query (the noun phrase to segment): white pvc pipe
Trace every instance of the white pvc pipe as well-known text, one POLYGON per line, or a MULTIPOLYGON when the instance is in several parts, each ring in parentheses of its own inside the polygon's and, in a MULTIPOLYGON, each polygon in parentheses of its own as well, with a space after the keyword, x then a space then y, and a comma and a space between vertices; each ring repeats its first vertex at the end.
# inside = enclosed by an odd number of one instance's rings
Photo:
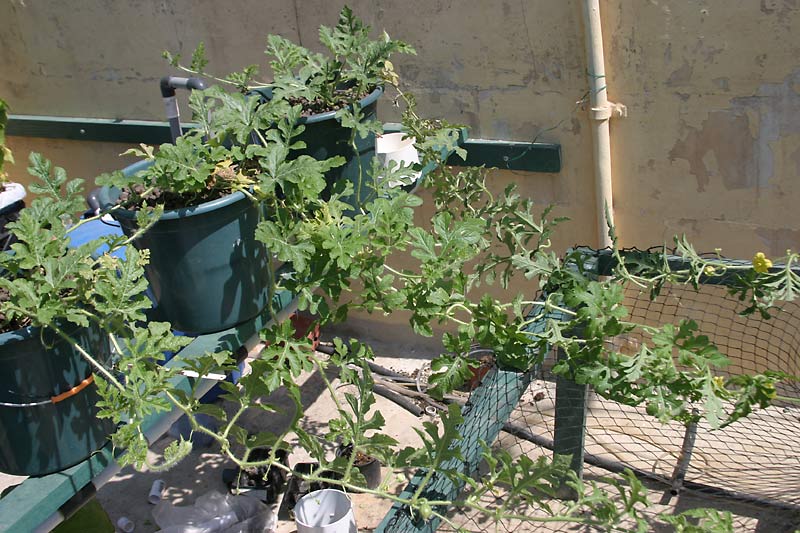
POLYGON ((599 0, 584 0, 583 7, 586 52, 589 81, 591 110, 590 115, 593 139, 598 240, 598 247, 603 248, 611 246, 611 239, 608 235, 608 230, 605 211, 607 206, 613 225, 613 202, 609 122, 611 111, 607 96, 607 79, 605 73, 601 23, 599 7, 599 0))
POLYGON ((309 493, 301 498, 294 506, 295 522, 298 533, 358 533, 352 502, 344 492, 334 489, 324 489, 309 493))

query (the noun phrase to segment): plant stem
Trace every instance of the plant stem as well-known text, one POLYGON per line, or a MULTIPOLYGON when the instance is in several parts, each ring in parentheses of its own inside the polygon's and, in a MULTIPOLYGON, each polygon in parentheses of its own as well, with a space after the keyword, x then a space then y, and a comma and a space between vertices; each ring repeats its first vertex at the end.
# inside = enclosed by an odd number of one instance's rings
POLYGON ((239 409, 237 411, 231 418, 221 436, 227 440, 229 434, 234 425, 246 410, 250 406, 240 403, 239 409))
POLYGON ((73 339, 57 326, 51 324, 50 327, 55 331, 75 349, 80 353, 82 357, 86 360, 101 373, 104 377, 108 381, 121 391, 125 391, 125 387, 102 365, 83 348, 73 339))
POLYGON ((399 271, 395 269, 388 264, 384 262, 383 266, 385 269, 400 277, 408 279, 423 279, 423 276, 419 275, 410 274, 399 271))
POLYGON ((342 411, 343 409, 341 404, 330 381, 325 373, 325 367, 322 363, 318 357, 316 357, 315 352, 312 351, 309 356, 312 360, 317 366, 319 370, 320 375, 329 393, 337 408, 337 410, 342 411))
POLYGON ((471 315, 473 314, 471 309, 465 306, 463 303, 457 302, 458 303, 451 304, 444 313, 445 315, 449 317, 450 312, 456 309, 460 309, 471 315))

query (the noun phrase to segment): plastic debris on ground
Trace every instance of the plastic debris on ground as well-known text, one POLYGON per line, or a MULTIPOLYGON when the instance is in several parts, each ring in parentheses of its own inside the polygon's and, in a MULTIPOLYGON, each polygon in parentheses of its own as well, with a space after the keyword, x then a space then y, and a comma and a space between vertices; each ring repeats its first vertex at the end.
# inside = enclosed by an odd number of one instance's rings
POLYGON ((163 499, 155 508, 152 514, 157 525, 161 528, 160 533, 268 533, 274 530, 276 523, 276 516, 266 505, 257 499, 246 495, 235 496, 211 491, 197 498, 193 505, 185 506, 176 506, 163 499))

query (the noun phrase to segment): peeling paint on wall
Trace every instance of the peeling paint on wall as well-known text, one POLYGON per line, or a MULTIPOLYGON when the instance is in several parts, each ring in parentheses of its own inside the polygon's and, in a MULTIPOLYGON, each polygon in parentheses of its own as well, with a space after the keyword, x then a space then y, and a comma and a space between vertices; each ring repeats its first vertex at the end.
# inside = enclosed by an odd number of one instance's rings
POLYGON ((716 87, 721 90, 726 92, 730 90, 730 79, 727 77, 720 77, 712 80, 716 87))
POLYGON ((796 69, 779 84, 762 84, 753 96, 732 98, 730 108, 710 112, 699 128, 689 127, 686 136, 676 142, 669 154, 670 160, 682 159, 689 162, 689 172, 696 178, 698 192, 704 192, 712 177, 719 173, 725 188, 732 189, 760 188, 769 186, 775 167, 773 144, 785 135, 800 134, 800 69, 796 69), (709 163, 708 155, 713 155, 716 161, 716 170, 709 163))
POLYGON ((782 256, 788 248, 795 251, 800 250, 800 230, 794 230, 782 228, 781 229, 759 228, 755 230, 756 235, 761 239, 764 245, 767 255, 774 256, 782 256))
POLYGON ((732 100, 733 105, 740 109, 754 111, 759 118, 757 144, 756 149, 758 153, 761 176, 760 185, 766 185, 766 180, 772 177, 775 156, 771 145, 785 135, 796 134, 800 133, 800 90, 800 68, 796 68, 782 83, 774 84, 765 84, 760 87, 754 96, 740 97, 732 100))
POLYGON ((699 129, 692 128, 684 139, 677 141, 669 154, 670 160, 683 159, 689 162, 689 172, 697 179, 697 192, 703 192, 709 184, 711 177, 719 172, 727 189, 751 187, 757 173, 753 149, 754 141, 751 135, 747 116, 733 111, 717 111, 711 113, 699 129), (709 168, 709 155, 713 155, 716 162, 716 168, 709 168))
POLYGON ((798 8, 797 0, 761 0, 761 7, 760 5, 761 12, 767 15, 776 15, 780 18, 785 18, 790 11, 798 8))
POLYGON ((791 159, 794 164, 795 168, 797 174, 800 175, 800 148, 799 148, 795 150, 791 156, 791 159))
POLYGON ((685 85, 690 81, 693 73, 693 69, 685 59, 682 66, 671 73, 666 82, 667 86, 674 87, 685 85))

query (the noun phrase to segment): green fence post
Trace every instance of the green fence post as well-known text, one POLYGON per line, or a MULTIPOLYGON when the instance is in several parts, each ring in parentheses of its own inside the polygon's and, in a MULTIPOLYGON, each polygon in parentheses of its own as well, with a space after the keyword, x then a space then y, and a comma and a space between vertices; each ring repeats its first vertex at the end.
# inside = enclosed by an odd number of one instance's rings
MULTIPOLYGON (((582 477, 583 468, 588 389, 588 385, 579 385, 570 379, 559 376, 556 381, 554 444, 553 449, 554 455, 566 455, 571 457, 570 468, 578 477, 582 477)), ((565 499, 574 499, 576 495, 574 490, 566 484, 564 479, 558 491, 558 497, 565 499)), ((565 355, 560 349, 557 357, 561 358, 565 355)))

